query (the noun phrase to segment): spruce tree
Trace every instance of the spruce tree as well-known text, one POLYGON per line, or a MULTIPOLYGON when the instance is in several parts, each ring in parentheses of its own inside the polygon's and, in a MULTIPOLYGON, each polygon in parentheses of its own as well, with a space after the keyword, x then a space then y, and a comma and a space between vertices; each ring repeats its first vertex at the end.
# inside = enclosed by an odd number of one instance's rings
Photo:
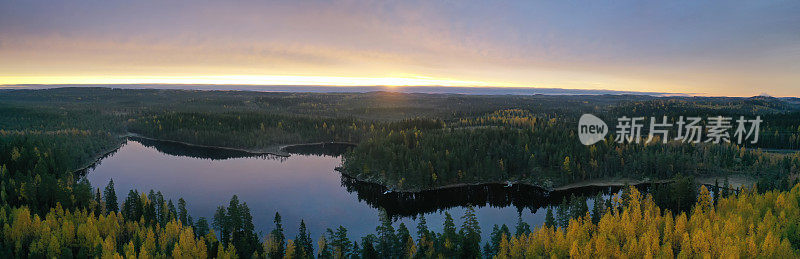
POLYGON ((730 186, 728 177, 726 177, 723 184, 722 195, 722 197, 728 197, 730 194, 730 186))
POLYGON ((561 204, 557 206, 556 213, 556 220, 558 224, 558 226, 562 227, 566 227, 568 225, 570 217, 568 211, 568 204, 565 196, 562 200, 561 204))
POLYGON ((220 240, 223 246, 227 246, 230 239, 230 231, 228 223, 228 218, 226 212, 226 208, 223 206, 218 206, 213 217, 212 225, 215 230, 220 234, 220 240))
POLYGON ((375 228, 378 233, 378 237, 377 244, 376 248, 381 257, 388 258, 392 258, 397 257, 399 253, 397 253, 398 249, 400 246, 391 221, 391 220, 383 209, 379 214, 381 225, 375 228))
POLYGON ((350 253, 351 247, 351 243, 347 236, 347 230, 344 226, 339 226, 335 232, 329 228, 327 230, 328 237, 332 249, 332 253, 335 258, 346 258, 350 253))
POLYGON ((470 206, 466 209, 465 215, 462 217, 463 223, 460 231, 461 239, 461 258, 476 258, 481 256, 480 250, 481 232, 479 223, 475 214, 474 207, 470 206))
POLYGON ((361 258, 361 249, 359 246, 357 241, 354 241, 353 244, 352 250, 350 254, 350 259, 356 259, 361 258))
POLYGON ((188 212, 186 208, 186 203, 184 199, 183 198, 179 198, 178 205, 178 218, 185 226, 188 222, 188 212))
POLYGON ((204 217, 199 217, 195 225, 196 235, 199 237, 205 236, 209 231, 209 225, 207 219, 204 217))
POLYGON ((604 200, 601 193, 598 193, 594 199, 593 203, 592 218, 592 222, 595 224, 599 223, 599 222, 603 215, 605 211, 604 202, 604 200))
POLYGON ((522 220, 521 215, 521 213, 518 213, 518 219, 515 231, 515 236, 519 237, 519 236, 523 235, 527 235, 532 232, 531 231, 530 225, 522 220))
POLYGON ((447 212, 445 212, 445 220, 443 224, 443 229, 442 242, 444 246, 443 250, 445 257, 455 257, 456 247, 457 242, 458 244, 458 236, 456 232, 456 228, 452 216, 447 212))
POLYGON ((545 219, 544 225, 548 227, 554 227, 556 224, 552 209, 553 208, 548 206, 545 219))
POLYGON ((398 244, 399 246, 397 250, 401 251, 401 255, 404 257, 408 257, 408 251, 406 251, 406 248, 409 247, 408 241, 413 243, 410 232, 403 222, 399 224, 397 231, 397 238, 398 244))
POLYGON ((310 237, 310 234, 307 229, 305 222, 301 218, 301 221, 298 233, 295 239, 295 250, 294 252, 296 257, 303 258, 309 258, 313 257, 314 253, 312 241, 310 237))
POLYGON ((115 192, 115 189, 113 179, 110 179, 110 180, 104 191, 103 195, 106 206, 106 212, 117 212, 118 210, 118 203, 117 196, 115 192))
POLYGON ((429 234, 429 230, 428 229, 426 220, 424 216, 425 215, 421 215, 417 226, 417 232, 418 240, 422 240, 427 238, 429 234))
POLYGON ((283 232, 282 223, 282 219, 279 213, 276 211, 273 222, 275 223, 275 227, 272 231, 270 235, 274 244, 276 244, 276 249, 270 251, 269 258, 283 258, 285 253, 285 237, 283 232))
POLYGON ((362 237, 362 248, 360 251, 361 258, 370 259, 375 258, 379 258, 379 255, 376 250, 374 246, 375 240, 377 237, 373 234, 369 234, 366 236, 362 237))

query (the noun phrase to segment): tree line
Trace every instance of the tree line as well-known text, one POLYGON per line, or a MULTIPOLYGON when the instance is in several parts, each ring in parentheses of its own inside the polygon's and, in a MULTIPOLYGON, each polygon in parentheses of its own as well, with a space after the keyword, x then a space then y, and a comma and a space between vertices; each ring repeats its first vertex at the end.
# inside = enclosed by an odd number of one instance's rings
POLYGON ((663 143, 656 141, 645 144, 621 144, 613 141, 613 134, 608 136, 606 140, 591 146, 582 145, 578 139, 575 125, 554 119, 538 118, 534 115, 517 110, 499 112, 476 119, 463 119, 447 128, 426 130, 414 129, 395 131, 369 137, 343 156, 342 172, 358 179, 379 183, 398 190, 417 190, 466 183, 518 182, 532 184, 548 188, 587 180, 608 178, 669 179, 678 174, 699 175, 719 175, 742 174, 761 180, 763 189, 774 183, 787 182, 780 185, 787 189, 791 184, 789 176, 800 171, 800 155, 773 154, 728 143, 716 144, 705 143, 691 144, 674 141, 663 143))
POLYGON ((255 232, 248 206, 233 196, 227 207, 219 206, 211 224, 203 217, 193 222, 181 198, 176 206, 157 192, 142 193, 132 190, 122 204, 118 204, 112 180, 101 194, 97 194, 89 209, 65 209, 59 204, 41 216, 24 206, 14 208, 6 204, 0 207, 0 254, 4 257, 129 257, 298 258, 515 258, 548 256, 579 257, 661 256, 666 257, 794 257, 800 254, 800 184, 787 191, 769 191, 760 193, 754 188, 746 188, 738 192, 712 194, 705 186, 700 186, 696 199, 689 212, 675 212, 659 207, 651 194, 643 195, 634 187, 629 187, 607 199, 600 195, 594 198, 592 209, 587 206, 585 198, 572 198, 553 209, 548 207, 545 223, 539 227, 533 227, 520 219, 512 230, 506 225, 494 225, 488 239, 482 243, 480 226, 473 207, 468 207, 459 227, 447 211, 441 233, 429 229, 424 215, 419 218, 413 232, 403 222, 395 228, 391 219, 382 211, 375 232, 357 239, 349 237, 346 227, 328 228, 314 241, 303 220, 294 239, 285 237, 280 213, 275 213, 273 230, 262 238, 255 232))

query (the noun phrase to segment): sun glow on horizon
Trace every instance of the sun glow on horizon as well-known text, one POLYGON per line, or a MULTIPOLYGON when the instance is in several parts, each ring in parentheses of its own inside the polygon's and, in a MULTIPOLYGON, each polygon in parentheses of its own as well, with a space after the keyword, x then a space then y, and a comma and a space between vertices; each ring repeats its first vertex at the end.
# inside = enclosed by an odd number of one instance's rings
POLYGON ((221 85, 294 85, 298 86, 305 85, 334 86, 459 86, 464 87, 471 86, 520 87, 521 85, 505 83, 428 77, 422 76, 365 77, 320 76, 275 75, 217 75, 213 76, 28 76, 0 76, 0 85, 53 84, 198 84, 221 85))
POLYGON ((487 4, 481 1, 366 2, 357 1, 283 2, 259 1, 230 4, 214 1, 191 4, 169 4, 147 0, 125 3, 77 0, 68 3, 0 1, 0 87, 15 85, 192 84, 234 85, 385 86, 521 87, 679 93, 719 96, 752 96, 764 93, 774 96, 800 96, 800 36, 800 16, 796 15, 800 2, 775 3, 768 1, 742 5, 723 1, 711 4, 688 1, 672 1, 633 6, 625 2, 608 3, 599 8, 593 1, 569 2, 514 1, 501 4, 487 4))

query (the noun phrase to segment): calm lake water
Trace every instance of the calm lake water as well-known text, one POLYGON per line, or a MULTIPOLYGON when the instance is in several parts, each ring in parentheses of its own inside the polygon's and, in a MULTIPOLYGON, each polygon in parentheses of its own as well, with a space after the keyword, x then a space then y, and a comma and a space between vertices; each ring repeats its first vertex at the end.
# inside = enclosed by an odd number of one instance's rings
MULTIPOLYGON (((216 208, 221 205, 226 206, 233 195, 238 195, 240 201, 248 203, 257 229, 264 235, 272 229, 275 211, 281 214, 288 238, 294 238, 301 219, 304 219, 315 240, 328 228, 346 227, 352 240, 374 232, 378 224, 379 210, 384 208, 395 220, 395 229, 402 222, 415 234, 418 215, 424 214, 431 230, 441 232, 445 210, 454 217, 456 225, 460 227, 466 206, 475 205, 485 241, 494 224, 507 224, 513 230, 520 215, 522 220, 535 227, 543 223, 547 206, 558 204, 566 193, 545 193, 533 187, 489 185, 410 194, 386 193, 384 187, 355 181, 343 176, 334 169, 341 164, 340 154, 344 147, 340 145, 314 146, 287 150, 293 153, 290 157, 268 156, 254 156, 246 152, 194 147, 174 143, 132 138, 114 153, 102 160, 85 175, 95 188, 106 186, 110 179, 114 180, 120 204, 131 189, 148 192, 152 189, 163 193, 166 199, 171 199, 176 203, 182 196, 186 201, 189 212, 194 218, 205 217, 210 221, 216 208)), ((602 191, 611 192, 609 188, 591 188, 577 192, 589 195, 602 191)))

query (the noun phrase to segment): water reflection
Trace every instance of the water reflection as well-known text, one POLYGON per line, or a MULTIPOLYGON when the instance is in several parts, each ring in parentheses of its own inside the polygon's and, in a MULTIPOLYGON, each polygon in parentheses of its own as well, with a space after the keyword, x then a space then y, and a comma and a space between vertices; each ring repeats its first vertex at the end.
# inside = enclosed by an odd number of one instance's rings
POLYGON ((606 193, 616 192, 615 188, 590 188, 573 192, 546 193, 537 188, 522 186, 483 185, 413 193, 385 193, 386 189, 378 185, 355 181, 340 174, 334 169, 342 164, 339 155, 348 150, 348 145, 331 143, 287 147, 283 150, 293 154, 288 157, 262 155, 227 149, 204 148, 177 143, 131 138, 127 143, 92 168, 86 176, 93 186, 103 188, 113 177, 121 203, 131 188, 146 192, 152 189, 162 192, 167 199, 185 198, 192 216, 211 218, 217 206, 227 205, 232 195, 238 195, 240 200, 249 203, 257 230, 267 234, 272 228, 272 218, 276 212, 281 212, 288 237, 293 237, 301 219, 305 220, 315 239, 328 228, 347 227, 352 238, 357 238, 374 232, 378 222, 379 209, 383 209, 395 219, 396 225, 402 223, 413 230, 417 216, 424 214, 431 229, 440 232, 445 212, 451 213, 458 226, 467 205, 475 206, 484 237, 489 234, 493 224, 516 224, 518 217, 533 226, 541 225, 544 220, 544 207, 558 204, 563 197, 574 194, 594 195, 599 191, 606 193))
POLYGON ((354 145, 346 143, 331 142, 329 143, 321 143, 309 144, 293 145, 287 146, 282 148, 282 150, 291 154, 306 155, 324 156, 337 157, 343 155, 346 151, 354 146, 354 145))
POLYGON ((285 159, 286 157, 273 154, 263 153, 253 153, 234 149, 211 147, 203 147, 176 142, 156 140, 138 137, 129 137, 130 140, 140 143, 144 146, 153 148, 162 153, 174 156, 179 156, 215 160, 224 160, 236 158, 243 158, 256 157, 265 159, 280 160, 285 159))
POLYGON ((564 191, 548 192, 540 188, 527 185, 516 184, 511 186, 500 184, 490 184, 466 186, 410 193, 402 192, 388 192, 384 186, 360 181, 350 177, 342 176, 341 182, 348 192, 356 193, 359 200, 365 202, 374 208, 384 209, 389 215, 395 218, 402 217, 410 217, 453 208, 471 206, 482 207, 486 206, 498 208, 514 207, 518 213, 528 210, 535 213, 540 209, 557 205, 564 199, 568 199, 572 196, 583 197, 592 197, 602 192, 606 196, 620 191, 621 187, 585 187, 564 191))

